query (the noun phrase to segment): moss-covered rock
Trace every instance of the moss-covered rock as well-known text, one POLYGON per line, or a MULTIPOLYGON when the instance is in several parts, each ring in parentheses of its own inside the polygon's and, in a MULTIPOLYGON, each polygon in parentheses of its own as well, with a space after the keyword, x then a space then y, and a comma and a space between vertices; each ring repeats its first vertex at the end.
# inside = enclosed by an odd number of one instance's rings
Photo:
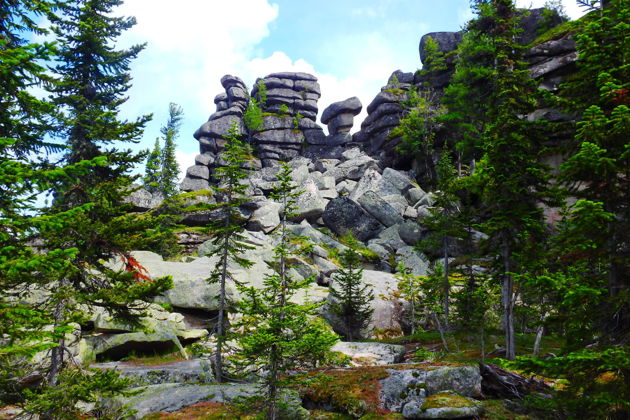
POLYGON ((480 403, 476 401, 462 396, 452 391, 443 391, 428 397, 421 402, 415 401, 406 404, 403 408, 403 415, 405 419, 453 419, 479 416, 483 411, 480 403))

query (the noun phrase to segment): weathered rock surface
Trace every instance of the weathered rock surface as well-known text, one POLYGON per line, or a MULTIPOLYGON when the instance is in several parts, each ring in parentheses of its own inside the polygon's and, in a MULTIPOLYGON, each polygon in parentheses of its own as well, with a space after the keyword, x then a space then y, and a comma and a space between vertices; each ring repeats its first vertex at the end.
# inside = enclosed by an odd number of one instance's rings
POLYGON ((151 366, 139 365, 127 362, 113 362, 94 364, 89 367, 99 369, 114 369, 120 372, 121 376, 132 379, 135 386, 152 385, 171 383, 202 384, 210 383, 214 381, 214 377, 211 364, 207 359, 195 359, 151 366))
POLYGON ((381 343, 359 342, 337 342, 331 349, 331 351, 339 352, 347 356, 351 359, 351 363, 356 366, 381 366, 401 362, 405 353, 405 346, 381 343))
POLYGON ((327 205, 323 214, 323 221, 330 229, 338 235, 344 235, 350 232, 359 240, 366 241, 376 236, 384 227, 380 222, 364 210, 358 204, 347 197, 339 197, 330 201, 327 205))
MULTIPOLYGON (((118 407, 124 404, 136 412, 132 419, 140 419, 149 414, 161 412, 172 413, 200 402, 233 402, 240 398, 256 395, 260 392, 258 386, 254 384, 244 384, 236 385, 230 384, 198 385, 174 383, 152 385, 142 388, 133 389, 141 393, 128 397, 119 397, 110 402, 110 406, 118 407)), ((308 413, 301 406, 300 398, 295 391, 284 391, 283 398, 287 406, 286 411, 287 418, 304 419, 308 413)))

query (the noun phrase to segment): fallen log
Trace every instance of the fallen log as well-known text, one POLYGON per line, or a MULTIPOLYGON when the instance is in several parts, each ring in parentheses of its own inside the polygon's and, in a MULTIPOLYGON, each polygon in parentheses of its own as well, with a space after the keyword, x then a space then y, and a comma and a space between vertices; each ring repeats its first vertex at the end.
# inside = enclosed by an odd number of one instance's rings
POLYGON ((483 394, 490 397, 495 397, 505 399, 522 399, 527 395, 534 392, 539 393, 546 394, 550 393, 551 388, 545 384, 542 380, 537 380, 533 378, 528 378, 506 370, 495 365, 489 364, 479 363, 480 372, 482 377, 482 381, 481 385, 483 394))

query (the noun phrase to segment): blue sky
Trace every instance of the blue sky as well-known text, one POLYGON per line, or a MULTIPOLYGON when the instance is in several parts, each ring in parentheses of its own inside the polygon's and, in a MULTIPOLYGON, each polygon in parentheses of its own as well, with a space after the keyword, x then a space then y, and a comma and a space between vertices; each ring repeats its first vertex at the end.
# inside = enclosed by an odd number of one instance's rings
MULTIPOLYGON (((182 171, 193 164, 199 145, 191 135, 215 110, 213 97, 223 91, 219 80, 225 73, 240 76, 250 88, 256 78, 278 71, 304 71, 317 75, 322 89, 322 97, 319 102, 320 115, 328 104, 358 95, 365 108, 394 70, 413 71, 421 67, 418 51, 419 38, 426 32, 459 30, 471 16, 468 0, 185 0, 127 0, 116 13, 136 17, 138 24, 124 34, 120 41, 121 45, 146 42, 147 47, 132 65, 133 87, 129 93, 130 99, 124 106, 123 115, 128 118, 149 113, 155 115, 138 147, 151 148, 167 116, 168 102, 174 102, 184 107, 185 117, 178 143, 178 160, 182 171)), ((573 0, 562 0, 567 11, 574 19, 580 13, 573 0)), ((545 0, 521 1, 516 2, 521 7, 540 7, 545 0)), ((365 109, 355 124, 355 131, 365 114, 365 109)))

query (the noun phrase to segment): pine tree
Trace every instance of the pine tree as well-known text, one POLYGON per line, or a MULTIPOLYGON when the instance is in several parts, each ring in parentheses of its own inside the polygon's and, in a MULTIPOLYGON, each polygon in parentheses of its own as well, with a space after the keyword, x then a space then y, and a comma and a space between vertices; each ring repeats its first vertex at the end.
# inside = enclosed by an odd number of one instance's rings
POLYGON ((147 159, 145 169, 145 175, 143 179, 144 186, 146 190, 152 193, 159 191, 159 184, 162 177, 161 166, 161 160, 162 152, 160 145, 159 138, 156 138, 154 148, 148 156, 147 159))
POLYGON ((241 205, 248 201, 245 195, 247 185, 242 182, 248 175, 249 171, 244 167, 251 155, 249 146, 241 140, 241 134, 237 124, 235 120, 230 127, 225 148, 221 155, 224 165, 216 168, 215 176, 219 182, 219 186, 212 188, 220 200, 215 207, 221 214, 219 218, 210 224, 209 229, 213 237, 212 242, 215 248, 210 255, 217 255, 219 259, 208 281, 219 284, 219 307, 216 330, 215 379, 220 382, 224 380, 225 374, 223 364, 223 345, 227 336, 227 311, 231 305, 227 300, 226 289, 228 280, 238 283, 229 270, 230 263, 234 263, 242 267, 247 268, 253 264, 242 256, 243 252, 252 247, 245 244, 243 234, 246 221, 239 210, 241 205))
POLYGON ((335 273, 330 290, 330 295, 333 299, 330 308, 331 312, 339 318, 343 326, 343 330, 346 340, 351 341, 361 338, 363 330, 369 326, 373 312, 371 302, 374 298, 373 292, 369 284, 362 284, 363 276, 363 271, 359 254, 354 248, 357 243, 351 243, 349 247, 340 254, 341 268, 335 273))
POLYGON ((281 417, 279 391, 289 380, 281 377, 291 370, 302 367, 313 367, 323 360, 327 352, 337 339, 337 336, 329 331, 320 320, 316 319, 317 309, 322 305, 311 302, 296 303, 295 298, 314 282, 313 276, 299 281, 290 277, 288 259, 290 255, 287 222, 295 209, 296 200, 299 196, 291 177, 291 166, 284 164, 277 176, 277 184, 272 195, 282 206, 281 224, 279 230, 279 242, 275 249, 275 256, 272 266, 275 273, 265 276, 263 289, 241 285, 239 289, 243 297, 238 306, 243 316, 238 329, 242 331, 238 336, 239 343, 242 347, 238 355, 245 366, 252 366, 267 373, 262 380, 267 419, 274 420, 281 417))
POLYGON ((164 147, 160 159, 161 167, 159 191, 167 198, 174 196, 178 191, 179 168, 175 154, 176 145, 175 141, 178 136, 181 125, 181 121, 183 117, 183 109, 175 103, 169 103, 169 117, 166 125, 160 129, 164 139, 164 147))

